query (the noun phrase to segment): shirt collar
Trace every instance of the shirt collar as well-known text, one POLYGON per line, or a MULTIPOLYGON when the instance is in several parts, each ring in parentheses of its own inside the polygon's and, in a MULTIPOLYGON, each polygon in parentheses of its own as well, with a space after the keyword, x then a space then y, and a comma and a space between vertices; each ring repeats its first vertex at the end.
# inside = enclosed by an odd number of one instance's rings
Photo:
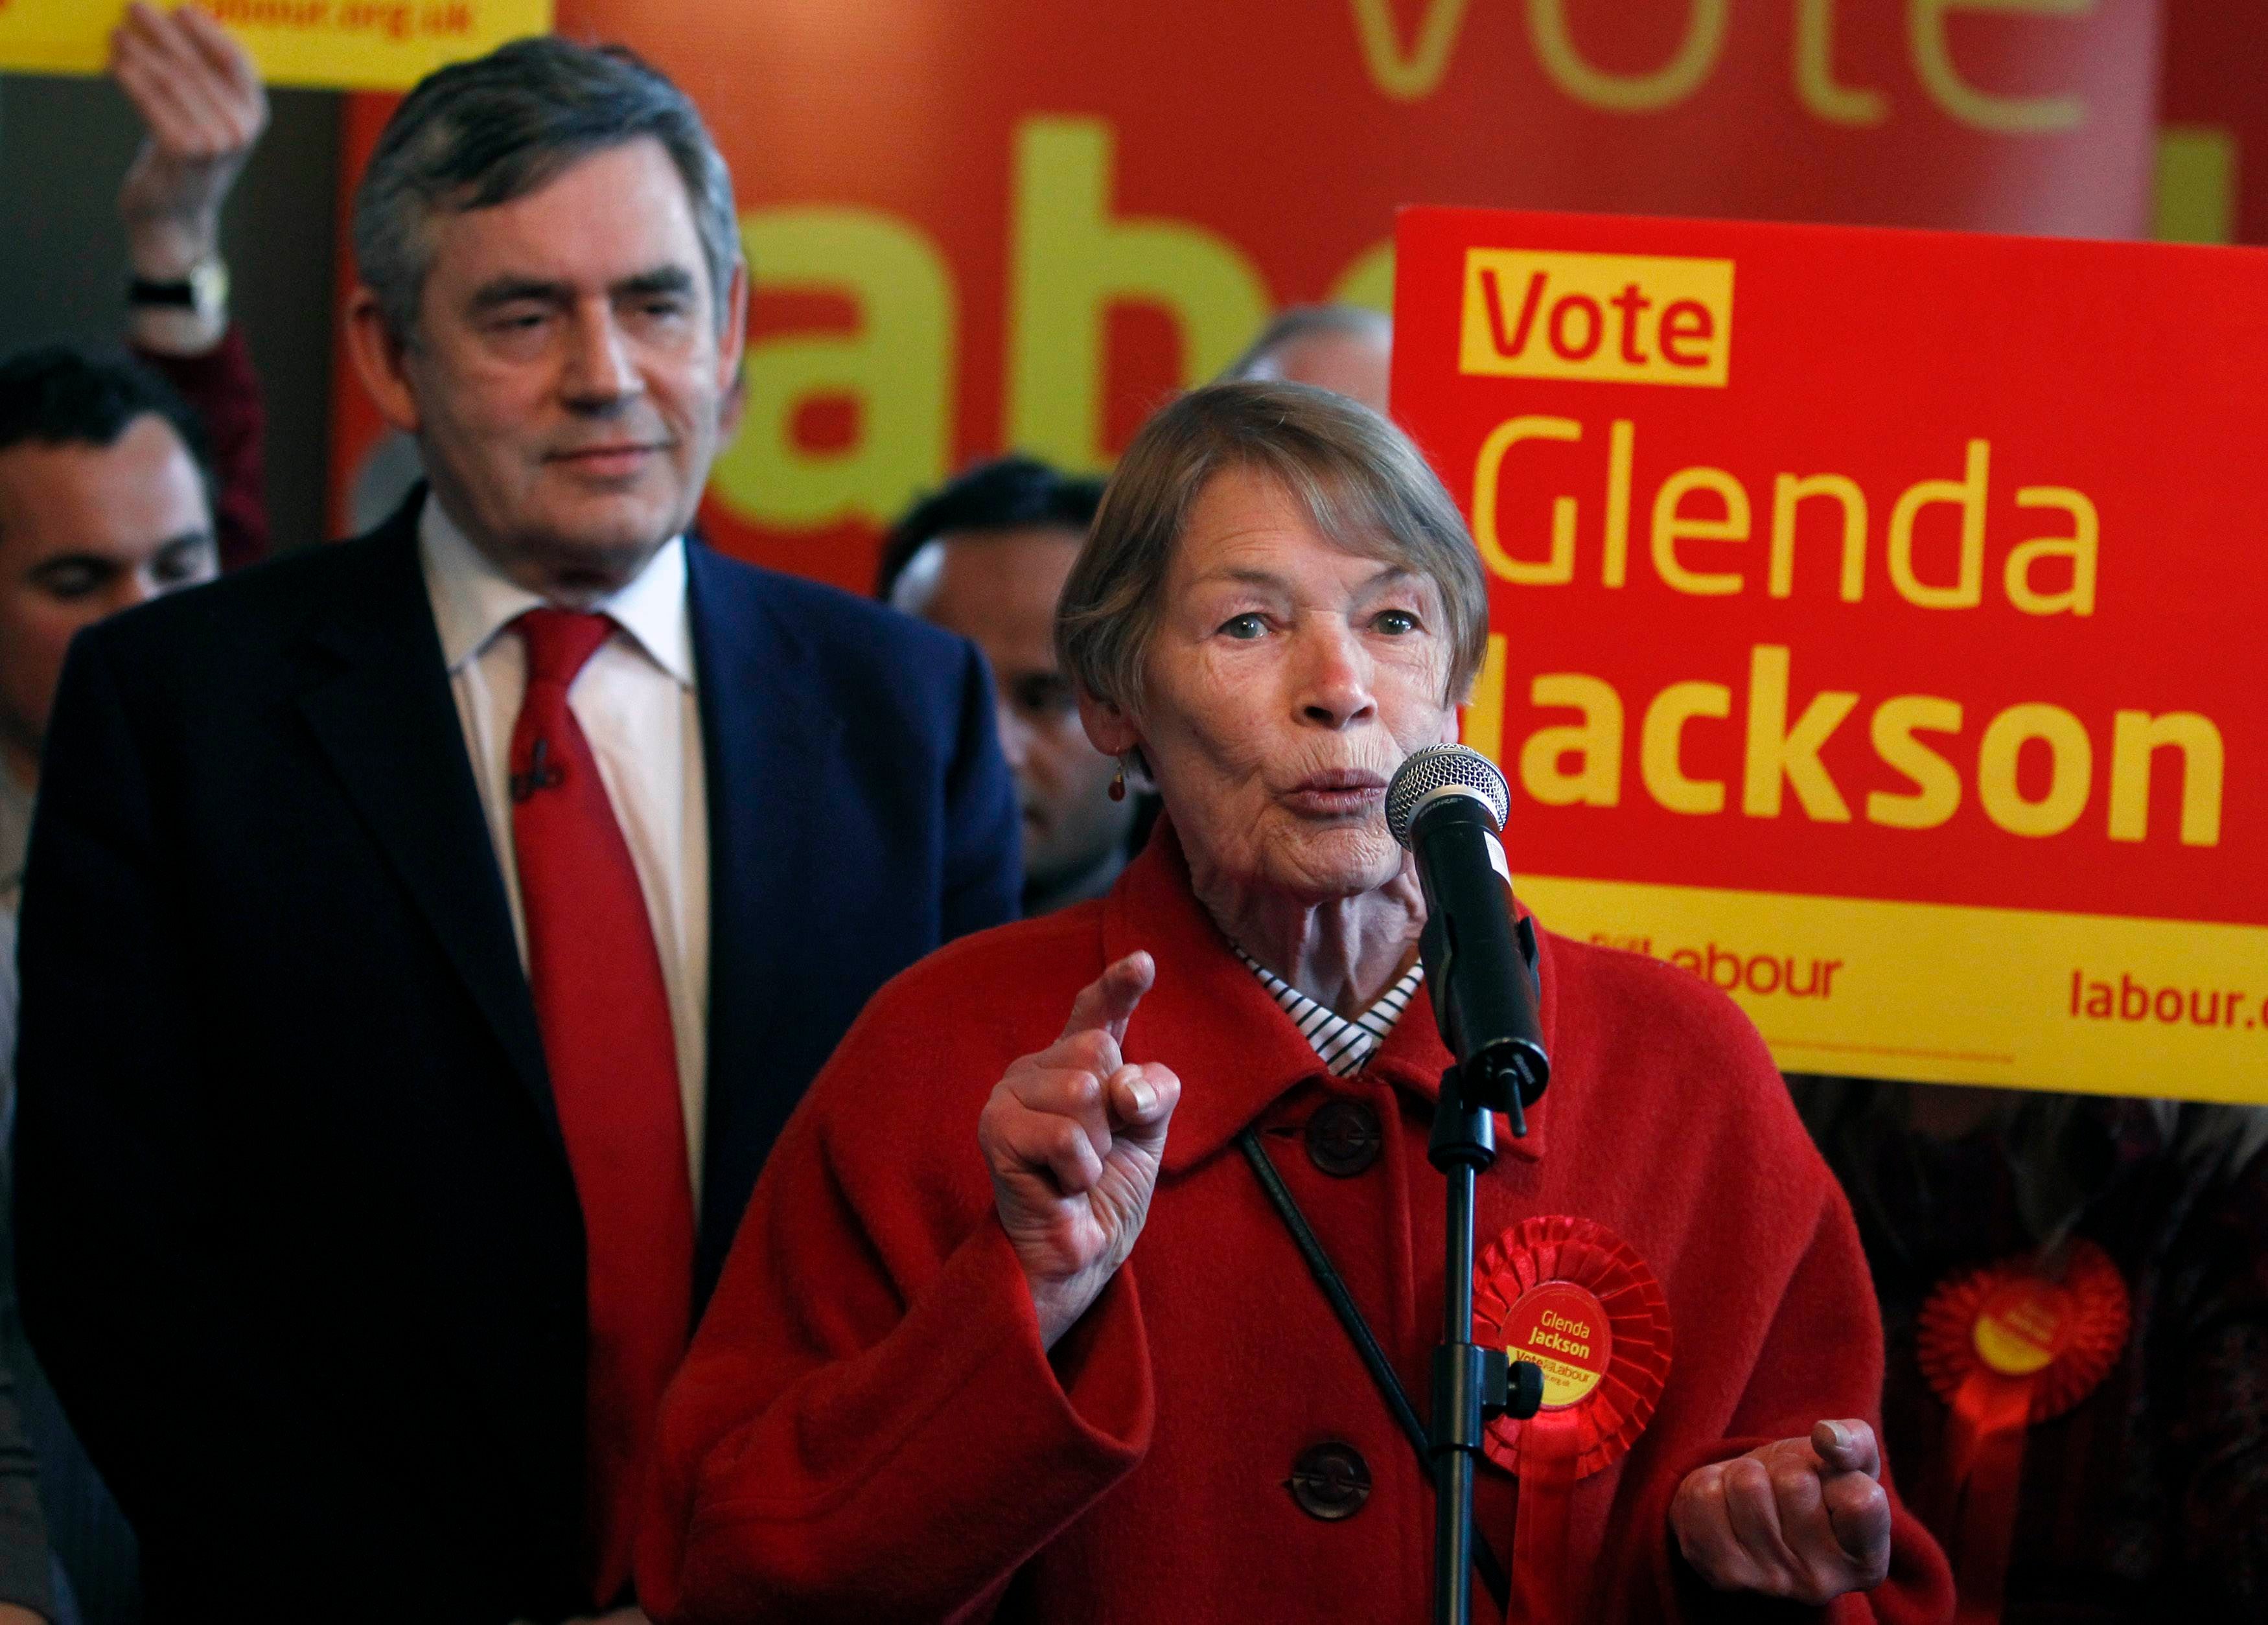
MULTIPOLYGON (((1161 1062, 1175 1069, 1184 1086, 1164 1154, 1164 1173, 1177 1177, 1219 1152, 1282 1095, 1305 1080, 1329 1077, 1314 1053, 1259 982, 1240 965, 1233 949, 1196 897, 1169 815, 1161 817, 1147 842, 1102 904, 1103 960, 1107 964, 1140 948, 1152 953, 1158 980, 1128 1025, 1123 1050, 1128 1060, 1161 1062)), ((1450 1061, 1429 1011, 1425 1018, 1398 1020, 1370 1060, 1362 1075, 1429 1103, 1438 1098, 1440 1077, 1450 1061)), ((1535 1162, 1544 1156, 1554 1099, 1548 1093, 1527 1112, 1528 1136, 1515 1139, 1498 1117, 1498 1156, 1535 1162)), ((1542 933, 1540 1013, 1547 1050, 1557 1041, 1558 1014, 1552 938, 1542 933)))
POLYGON ((23 878, 34 800, 34 791, 21 781, 5 761, 0 761, 0 908, 14 907, 23 878))
MULTIPOLYGON (((418 520, 421 561, 447 668, 453 673, 479 656, 505 627, 526 611, 544 606, 545 599, 511 580, 472 543, 438 501, 429 496, 418 520)), ((652 662, 688 688, 695 684, 684 537, 679 536, 664 544, 635 579, 591 608, 609 617, 652 662)))
POLYGON ((1345 1077, 1361 1070, 1399 1020, 1423 977, 1423 963, 1413 964, 1368 1011, 1350 1019, 1310 997, 1256 960, 1240 946, 1233 945, 1237 956, 1280 1006, 1333 1075, 1345 1077))

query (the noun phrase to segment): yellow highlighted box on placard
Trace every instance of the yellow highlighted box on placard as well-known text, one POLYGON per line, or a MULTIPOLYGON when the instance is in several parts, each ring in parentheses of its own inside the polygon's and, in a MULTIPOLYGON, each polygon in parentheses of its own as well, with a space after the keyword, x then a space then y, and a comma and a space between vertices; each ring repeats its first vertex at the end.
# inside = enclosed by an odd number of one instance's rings
POLYGON ((1465 252, 1458 370, 1465 375, 1722 387, 1728 382, 1732 341, 1734 263, 1730 259, 1633 254, 1610 254, 1472 247, 1465 252))
POLYGON ((2173 1097, 2268 1106, 2268 928, 1528 876, 1516 887, 1543 923, 1565 936, 1652 954, 1707 979, 1741 1003, 1786 1070, 2108 1094, 2173 1097))
MULTIPOLYGON (((550 31, 554 0, 201 0, 202 7, 241 40, 270 85, 367 90, 406 89, 438 66, 483 54, 511 39, 550 31)), ((0 70, 71 74, 99 73, 106 66, 108 38, 127 10, 123 0, 0 0, 0 70)))

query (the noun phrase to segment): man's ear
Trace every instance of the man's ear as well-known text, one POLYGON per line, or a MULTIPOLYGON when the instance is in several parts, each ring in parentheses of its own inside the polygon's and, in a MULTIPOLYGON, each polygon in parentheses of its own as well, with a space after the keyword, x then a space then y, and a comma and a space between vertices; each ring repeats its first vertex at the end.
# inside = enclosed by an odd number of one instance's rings
POLYGON ((376 293, 365 286, 357 286, 351 296, 347 313, 346 336, 350 356, 366 393, 388 424, 415 437, 422 423, 406 369, 406 348, 388 326, 376 293))
POLYGON ((735 262, 728 287, 725 292, 725 320, 720 328, 718 362, 719 387, 722 391, 737 387, 736 375, 743 359, 747 331, 749 284, 747 262, 742 261, 735 262))
POLYGON ((1140 733, 1132 718, 1117 704, 1094 697, 1082 688, 1077 698, 1083 727, 1094 747, 1106 755, 1119 757, 1141 746, 1140 733))

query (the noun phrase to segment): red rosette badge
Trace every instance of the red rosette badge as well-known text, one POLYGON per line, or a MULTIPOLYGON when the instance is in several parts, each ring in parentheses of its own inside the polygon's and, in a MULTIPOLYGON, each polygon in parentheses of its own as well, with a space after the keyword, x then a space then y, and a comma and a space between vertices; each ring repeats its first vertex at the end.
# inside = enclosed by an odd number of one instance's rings
POLYGON ((1602 1224, 1579 1217, 1549 1217, 1524 1220, 1486 1247, 1476 1261, 1474 1341, 1539 1364, 1545 1377, 1544 1408, 1529 1422, 1501 1417, 1491 1424, 1484 1445, 1491 1459, 1515 1474, 1522 1474, 1522 1440, 1548 1418, 1564 1418, 1578 1441, 1572 1477, 1586 1477, 1619 1460, 1643 1430, 1660 1399, 1671 1358, 1671 1332, 1666 1297, 1651 1270, 1635 1251, 1602 1224))
POLYGON ((1671 1327, 1665 1293, 1640 1255, 1603 1225, 1585 1218, 1553 1216, 1523 1220, 1483 1250, 1476 1266, 1474 1341, 1538 1364, 1545 1377, 1543 1408, 1525 1421, 1503 1416, 1491 1423, 1484 1445, 1489 1458, 1521 1479, 1513 1564, 1511 1618, 1543 1625, 1569 1618, 1568 1521, 1574 1483, 1620 1460, 1646 1427, 1662 1393, 1671 1358, 1671 1327))
POLYGON ((2095 1242, 2074 1239, 2062 1253, 2060 1276, 2051 1276, 2029 1255, 1949 1278, 1931 1294, 1918 1317, 1917 1355, 1922 1371, 1949 1412, 1940 1474, 1927 1490, 1926 1518, 1946 1545, 1955 1571, 1962 1625, 1980 1625, 1999 1619, 2021 1481, 2026 1428, 2056 1418, 2079 1405, 2113 1369, 2127 1339, 2131 1320, 2127 1288, 2115 1264, 2095 1242))

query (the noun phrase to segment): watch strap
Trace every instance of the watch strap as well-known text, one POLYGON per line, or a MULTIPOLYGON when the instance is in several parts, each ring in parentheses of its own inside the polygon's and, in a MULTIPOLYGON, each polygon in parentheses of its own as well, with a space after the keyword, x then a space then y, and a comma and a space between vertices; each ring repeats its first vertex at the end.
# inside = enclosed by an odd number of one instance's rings
POLYGON ((128 303, 133 306, 194 309, 197 303, 195 285, 189 280, 154 281, 136 276, 129 280, 127 290, 128 303))

